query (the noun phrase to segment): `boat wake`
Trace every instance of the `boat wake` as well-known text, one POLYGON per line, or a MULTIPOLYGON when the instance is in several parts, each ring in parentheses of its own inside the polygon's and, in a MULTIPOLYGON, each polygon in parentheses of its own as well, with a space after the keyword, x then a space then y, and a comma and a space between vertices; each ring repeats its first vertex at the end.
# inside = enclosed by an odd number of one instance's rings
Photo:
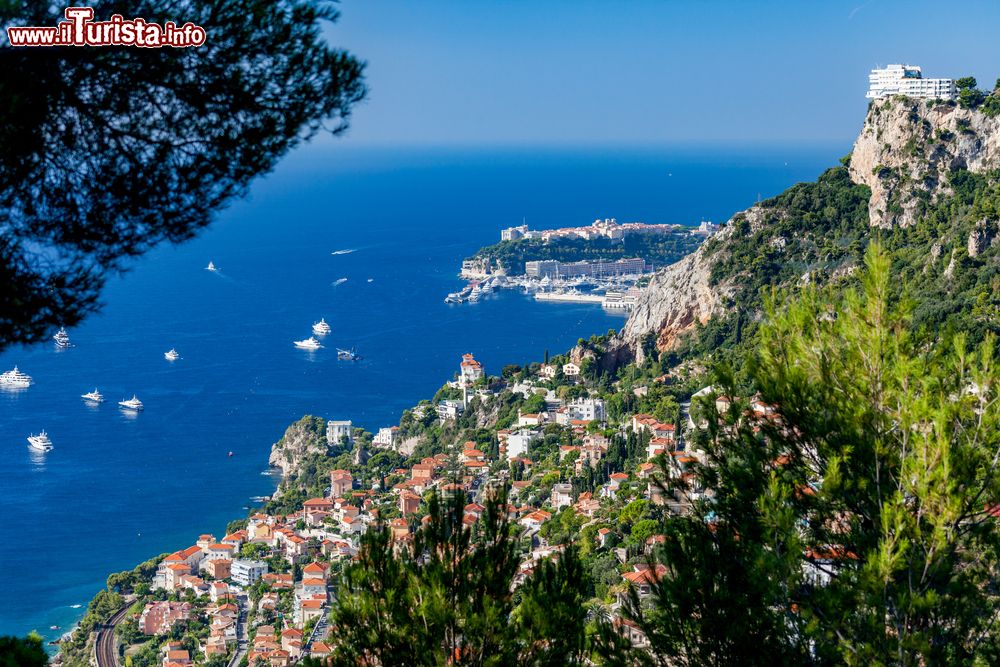
POLYGON ((345 277, 337 280, 332 283, 332 286, 336 287, 339 286, 349 280, 345 277))
POLYGON ((343 255, 350 254, 356 251, 356 249, 341 249, 343 250, 338 250, 331 252, 331 255, 337 256, 338 255, 343 255))

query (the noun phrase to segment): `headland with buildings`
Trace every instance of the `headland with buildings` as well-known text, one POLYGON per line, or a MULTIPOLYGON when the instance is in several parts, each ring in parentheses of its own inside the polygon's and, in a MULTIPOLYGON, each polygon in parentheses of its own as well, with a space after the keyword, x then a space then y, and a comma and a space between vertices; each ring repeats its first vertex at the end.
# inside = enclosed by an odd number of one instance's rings
POLYGON ((696 227, 672 224, 620 223, 614 218, 596 220, 587 226, 534 230, 525 225, 502 229, 500 243, 480 250, 475 256, 463 261, 459 277, 469 282, 462 290, 448 295, 446 301, 451 303, 474 302, 496 289, 517 289, 534 294, 537 300, 599 303, 608 309, 629 310, 641 292, 643 280, 660 268, 675 261, 720 229, 720 225, 704 220, 696 227), (626 239, 630 237, 648 237, 649 256, 616 256, 626 251, 626 239), (655 241, 667 238, 676 239, 685 252, 675 252, 675 246, 658 246, 655 241), (544 258, 554 247, 560 249, 560 259, 544 258))

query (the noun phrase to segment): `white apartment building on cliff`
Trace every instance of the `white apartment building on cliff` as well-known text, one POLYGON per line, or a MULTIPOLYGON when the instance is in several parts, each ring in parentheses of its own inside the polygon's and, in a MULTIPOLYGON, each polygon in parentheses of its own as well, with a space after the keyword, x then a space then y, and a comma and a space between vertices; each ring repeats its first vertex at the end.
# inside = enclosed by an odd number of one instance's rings
POLYGON ((897 95, 919 98, 951 100, 957 98, 957 90, 953 79, 941 78, 923 78, 921 68, 917 66, 898 64, 891 64, 884 68, 877 68, 870 71, 869 78, 870 85, 866 97, 870 99, 881 99, 897 95))

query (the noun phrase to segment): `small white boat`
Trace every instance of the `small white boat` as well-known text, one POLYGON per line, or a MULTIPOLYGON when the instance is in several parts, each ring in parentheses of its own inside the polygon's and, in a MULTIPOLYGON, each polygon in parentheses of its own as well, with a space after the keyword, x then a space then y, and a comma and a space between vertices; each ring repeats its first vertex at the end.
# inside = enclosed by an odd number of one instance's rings
POLYGON ((299 341, 293 341, 294 346, 300 349, 315 350, 323 347, 318 340, 311 336, 309 338, 299 341))
POLYGON ((312 330, 314 334, 319 335, 325 335, 331 333, 331 328, 328 323, 326 323, 324 317, 318 322, 314 323, 312 326, 312 330))
POLYGON ((136 411, 141 411, 144 407, 141 401, 134 394, 131 399, 119 401, 118 405, 125 409, 136 411))
POLYGON ((218 269, 214 264, 214 262, 210 261, 207 266, 206 269, 207 271, 216 272, 218 271, 218 269))
POLYGON ((360 355, 357 354, 355 349, 353 348, 349 350, 343 349, 338 348, 337 355, 339 360, 353 361, 357 361, 361 359, 360 355))
POLYGON ((22 372, 15 365, 14 369, 0 374, 0 386, 14 387, 19 388, 26 388, 33 384, 32 378, 28 375, 22 372))
POLYGON ((174 361, 178 359, 179 355, 175 349, 171 348, 172 349, 165 353, 164 354, 165 359, 169 361, 174 361))
POLYGON ((43 430, 40 434, 36 435, 34 434, 30 435, 27 439, 30 448, 36 451, 47 452, 52 450, 53 446, 46 432, 43 430))
POLYGON ((96 388, 91 392, 86 393, 82 395, 81 394, 81 398, 89 402, 96 403, 100 403, 104 401, 103 395, 96 388))
POLYGON ((67 348, 72 347, 67 331, 61 327, 59 331, 53 336, 56 346, 60 348, 67 348))

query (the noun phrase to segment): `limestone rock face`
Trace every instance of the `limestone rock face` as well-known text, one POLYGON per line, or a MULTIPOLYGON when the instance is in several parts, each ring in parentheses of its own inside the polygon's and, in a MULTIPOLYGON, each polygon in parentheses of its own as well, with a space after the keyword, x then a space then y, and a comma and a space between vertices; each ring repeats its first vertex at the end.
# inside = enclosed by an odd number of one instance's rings
POLYGON ((925 204, 952 193, 947 185, 947 172, 958 167, 978 172, 1000 168, 1000 117, 988 117, 980 112, 951 105, 898 97, 872 103, 849 162, 852 181, 870 186, 872 193, 869 205, 870 224, 884 228, 911 226, 917 221, 925 204))
MULTIPOLYGON (((871 195, 868 203, 869 223, 879 228, 906 227, 919 221, 925 209, 942 197, 950 196, 949 173, 956 169, 983 172, 1000 168, 1000 117, 990 117, 977 110, 964 109, 952 104, 899 97, 872 103, 850 158, 849 175, 854 183, 870 187, 871 195)), ((781 209, 754 207, 735 215, 719 234, 684 259, 658 272, 640 298, 622 332, 602 360, 602 366, 614 367, 633 359, 643 361, 644 345, 652 333, 659 351, 674 348, 682 335, 714 316, 727 314, 746 274, 738 272, 726 282, 710 285, 714 263, 728 257, 727 246, 735 240, 734 221, 755 234, 783 216, 781 209)), ((1000 222, 985 219, 974 228, 967 240, 968 255, 974 257, 1000 241, 1000 222)), ((789 239, 777 235, 768 240, 767 251, 782 253, 789 239)), ((837 280, 846 276, 855 266, 838 267, 826 278, 837 280)), ((936 260, 942 251, 939 243, 932 248, 930 260, 936 260)), ((812 282, 814 276, 809 271, 800 277, 800 283, 812 282)), ((949 276, 954 267, 954 255, 944 276, 949 276)))
MULTIPOLYGON (((679 336, 700 323, 704 323, 714 314, 721 312, 721 307, 730 291, 726 286, 710 286, 711 260, 706 250, 708 246, 704 244, 694 252, 657 273, 634 307, 622 333, 623 342, 630 347, 639 363, 643 361, 642 341, 649 332, 656 333, 656 346, 662 350, 669 349, 676 345, 679 336)), ((723 243, 731 232, 729 224, 714 239, 723 243)))
POLYGON ((978 222, 969 235, 967 246, 967 250, 970 257, 976 257, 989 247, 997 242, 997 227, 995 223, 985 219, 978 222))
POLYGON ((326 424, 324 419, 316 417, 306 416, 290 425, 281 439, 272 445, 269 457, 269 465, 281 468, 284 478, 297 476, 300 471, 301 465, 305 457, 311 454, 328 454, 328 449, 325 432, 326 424))

